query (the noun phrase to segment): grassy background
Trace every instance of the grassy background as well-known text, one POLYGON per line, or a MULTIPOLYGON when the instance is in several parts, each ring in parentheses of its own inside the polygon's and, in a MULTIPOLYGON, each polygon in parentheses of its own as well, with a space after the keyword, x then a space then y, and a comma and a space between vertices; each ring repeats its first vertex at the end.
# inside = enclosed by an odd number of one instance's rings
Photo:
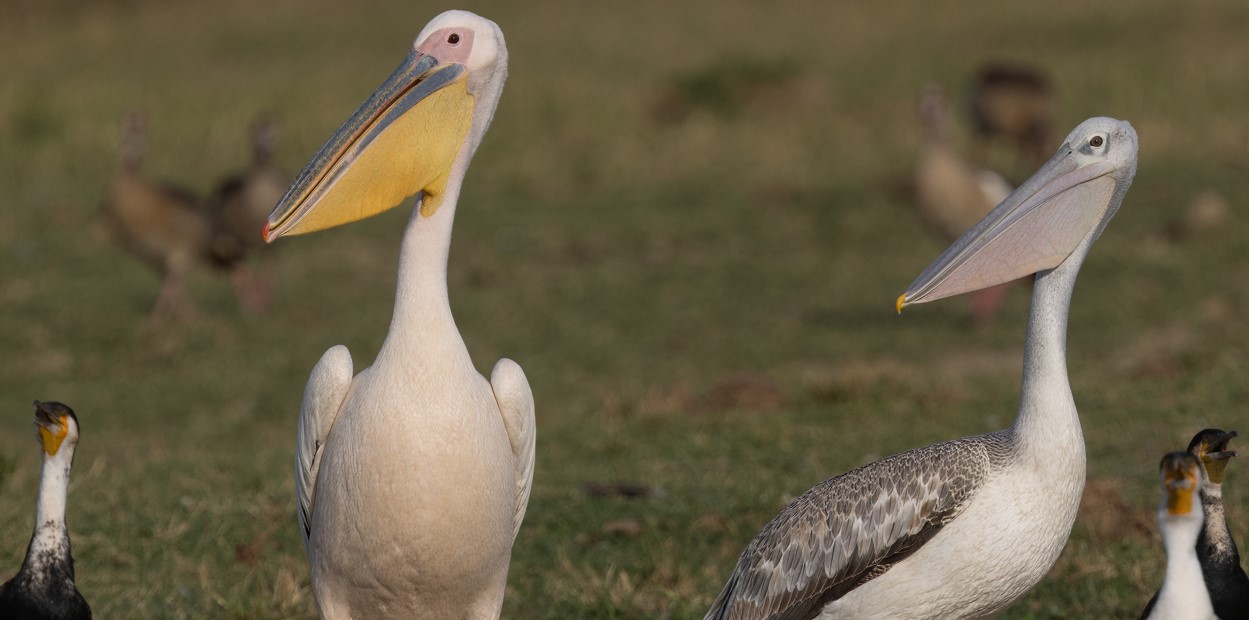
MULTIPOLYGON (((893 315, 892 300, 944 247, 920 223, 898 180, 908 178, 921 139, 913 105, 920 86, 932 80, 959 94, 978 63, 1001 58, 1034 62, 1051 70, 1060 92, 1060 132, 1097 113, 1132 120, 1142 139, 1138 181, 1083 270, 1072 311, 1068 362, 1088 444, 1090 491, 1067 549, 1051 573, 1006 618, 1134 617, 1161 580, 1163 556, 1152 522, 1157 460, 1204 426, 1245 427, 1249 336, 1249 222, 1241 214, 1248 191, 1249 5, 1237 0, 1056 1, 1008 8, 989 0, 959 3, 953 12, 927 2, 637 2, 628 3, 484 2, 467 5, 501 24, 511 52, 511 80, 462 196, 449 276, 457 322, 481 370, 505 354, 525 366, 538 402, 539 454, 528 516, 514 548, 506 618, 701 618, 747 540, 791 498, 828 476, 902 449, 1007 426, 1016 409, 1027 292, 1016 287, 995 326, 972 331, 964 298, 893 315), (1229 199, 1232 216, 1212 230, 1176 242, 1163 233, 1208 189, 1229 199), (662 492, 644 499, 589 497, 584 482, 649 484, 662 492)), ((157 290, 154 276, 106 237, 100 216, 124 111, 140 107, 151 117, 147 173, 205 192, 247 160, 247 123, 266 110, 286 129, 279 160, 294 172, 397 63, 421 25, 446 6, 395 2, 94 2, 8 1, 0 9, 0 370, 0 579, 19 566, 32 524, 39 463, 30 425, 32 398, 63 400, 78 410, 83 428, 68 509, 81 589, 101 618, 283 618, 315 615, 292 502, 292 443, 302 385, 321 351, 347 343, 360 368, 372 359, 388 325, 399 237, 409 209, 281 245, 276 303, 264 316, 240 314, 225 278, 204 269, 191 282, 200 317, 159 334, 144 334, 143 320, 157 290)), ((1249 534, 1249 474, 1236 462, 1226 489, 1235 534, 1249 534)))

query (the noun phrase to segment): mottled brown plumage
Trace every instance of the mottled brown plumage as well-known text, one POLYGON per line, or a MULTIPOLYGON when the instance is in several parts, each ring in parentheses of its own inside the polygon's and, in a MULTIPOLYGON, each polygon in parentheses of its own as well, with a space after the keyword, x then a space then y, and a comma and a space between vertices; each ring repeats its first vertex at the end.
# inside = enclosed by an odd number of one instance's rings
POLYGON ((264 258, 273 249, 262 240, 261 232, 270 213, 290 185, 292 177, 272 162, 280 132, 275 122, 265 117, 256 121, 251 127, 252 159, 248 169, 225 179, 219 184, 209 203, 214 225, 210 252, 215 264, 231 269, 231 280, 240 303, 246 310, 259 311, 267 305, 271 283, 271 269, 253 260, 253 267, 248 266, 248 257, 264 258))
POLYGON ((146 120, 141 114, 130 113, 123 123, 119 161, 115 171, 105 212, 115 238, 125 247, 158 271, 162 280, 161 289, 148 319, 154 323, 188 312, 191 305, 185 294, 185 283, 188 272, 197 264, 207 259, 212 230, 212 224, 197 197, 185 189, 150 181, 142 175, 141 168, 146 130, 146 120))
POLYGON ((1054 90, 1049 78, 1039 69, 1020 65, 996 63, 983 66, 974 78, 970 91, 970 116, 974 127, 983 145, 996 138, 1004 138, 1016 148, 1027 165, 1035 166, 1045 161, 1052 149, 1055 139, 1053 135, 1055 108, 1054 90))

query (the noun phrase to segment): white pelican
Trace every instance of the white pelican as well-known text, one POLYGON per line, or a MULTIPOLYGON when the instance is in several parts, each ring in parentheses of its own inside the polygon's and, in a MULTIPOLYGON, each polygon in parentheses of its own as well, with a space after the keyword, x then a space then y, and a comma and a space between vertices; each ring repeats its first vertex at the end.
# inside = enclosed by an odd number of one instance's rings
POLYGON ((1091 118, 1078 126, 1042 168, 936 260, 898 300, 898 307, 980 289, 1037 273, 1025 352, 1021 405, 1013 425, 1005 430, 915 449, 874 462, 821 483, 791 503, 748 544, 727 584, 706 616, 710 619, 781 618, 982 618, 997 614, 1022 596, 1047 573, 1068 538, 1083 489, 1086 461, 1082 434, 1065 368, 1065 343, 1069 303, 1079 267, 1097 236, 1119 207, 1136 171, 1137 137, 1130 123, 1108 118, 1091 118))
POLYGON ((0 618, 83 620, 91 618, 91 610, 75 586, 73 561, 65 518, 69 475, 79 434, 76 415, 69 407, 57 402, 35 402, 35 423, 43 454, 35 527, 24 561, 18 573, 0 587, 0 618))
MULTIPOLYGON (((1186 450, 1202 461, 1207 475, 1201 479, 1200 495, 1204 520, 1196 545, 1197 558, 1200 562, 1204 581, 1216 613, 1221 618, 1249 618, 1249 578, 1241 567, 1238 550, 1226 523, 1222 489, 1227 461, 1237 453, 1228 449, 1229 441, 1237 435, 1235 431, 1227 432, 1217 429, 1204 429, 1195 435, 1186 450)), ((1148 604, 1142 617, 1147 617, 1156 603, 1158 593, 1148 604)))
POLYGON ((406 59, 313 158, 272 213, 264 233, 265 239, 322 229, 374 215, 420 193, 402 243, 396 300, 390 329, 374 363, 354 377, 351 356, 342 345, 329 349, 314 368, 304 393, 296 446, 296 491, 313 586, 321 614, 327 618, 495 618, 500 614, 512 544, 525 513, 532 476, 535 432, 533 399, 526 377, 515 361, 499 360, 488 383, 476 370, 453 320, 448 299, 446 272, 453 216, 464 175, 495 111, 508 68, 503 34, 494 22, 464 11, 449 11, 438 16, 422 30, 406 59))
POLYGON ((1167 557, 1166 570, 1163 586, 1142 617, 1149 620, 1218 620, 1203 578, 1202 567, 1195 548, 1203 527, 1203 503, 1195 500, 1204 477, 1201 463, 1197 457, 1187 452, 1173 452, 1164 456, 1160 464, 1160 476, 1164 495, 1156 515, 1167 557))
MULTIPOLYGON (((948 114, 944 94, 939 86, 929 85, 921 92, 919 114, 927 132, 927 139, 915 169, 915 196, 920 214, 927 223, 942 235, 947 243, 959 238, 1009 195, 1013 188, 1002 176, 993 171, 974 167, 962 158, 951 143, 948 114)), ((1010 283, 970 292, 973 320, 978 326, 992 322, 1010 283)))

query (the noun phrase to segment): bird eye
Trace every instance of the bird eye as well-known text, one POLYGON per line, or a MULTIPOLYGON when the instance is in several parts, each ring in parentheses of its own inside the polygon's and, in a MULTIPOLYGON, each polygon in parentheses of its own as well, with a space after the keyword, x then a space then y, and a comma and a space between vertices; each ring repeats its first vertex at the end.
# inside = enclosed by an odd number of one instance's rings
POLYGON ((460 41, 460 35, 457 33, 453 33, 448 36, 447 42, 452 45, 457 45, 460 41))
POLYGON ((1100 147, 1104 144, 1104 139, 1100 136, 1094 136, 1089 140, 1089 145, 1093 147, 1100 147))

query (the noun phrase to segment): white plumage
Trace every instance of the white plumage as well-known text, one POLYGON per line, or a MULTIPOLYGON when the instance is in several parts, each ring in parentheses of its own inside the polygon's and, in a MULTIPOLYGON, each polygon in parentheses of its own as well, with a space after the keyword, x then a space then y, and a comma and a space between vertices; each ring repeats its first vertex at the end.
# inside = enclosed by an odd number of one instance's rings
POLYGON ((453 218, 463 177, 496 108, 508 67, 503 35, 495 23, 467 12, 451 10, 427 24, 404 63, 319 152, 270 217, 266 238, 336 225, 394 206, 378 202, 421 192, 402 243, 394 313, 388 334, 374 362, 355 376, 351 354, 341 345, 328 350, 315 367, 305 389, 296 443, 296 486, 299 514, 319 610, 327 618, 497 618, 502 604, 512 545, 524 516, 533 472, 535 431, 533 398, 523 370, 511 360, 499 360, 488 382, 475 368, 452 317, 447 291, 446 270, 453 218), (394 168, 404 156, 426 168, 415 171, 394 168), (342 187, 360 187, 361 197, 344 196, 342 187), (445 162, 434 151, 450 143, 445 162), (403 148, 421 148, 420 153, 402 153, 403 148), (369 149, 385 149, 375 158, 369 149))

